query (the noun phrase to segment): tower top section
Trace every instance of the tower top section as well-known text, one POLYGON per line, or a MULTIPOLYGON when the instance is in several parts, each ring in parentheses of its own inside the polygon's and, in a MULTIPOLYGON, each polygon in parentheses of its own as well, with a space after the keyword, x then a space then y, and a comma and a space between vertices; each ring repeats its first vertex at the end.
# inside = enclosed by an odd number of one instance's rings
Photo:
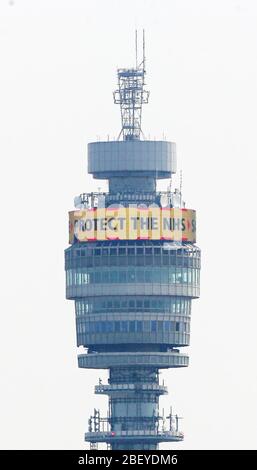
POLYGON ((146 72, 145 67, 145 33, 143 29, 143 56, 142 61, 138 63, 138 46, 137 29, 135 32, 135 46, 136 64, 134 68, 119 68, 117 72, 118 78, 118 89, 113 93, 114 99, 114 103, 120 105, 122 126, 118 139, 119 140, 122 134, 124 141, 140 140, 142 132, 141 126, 142 112, 142 105, 148 103, 149 95, 149 91, 144 90, 146 72))

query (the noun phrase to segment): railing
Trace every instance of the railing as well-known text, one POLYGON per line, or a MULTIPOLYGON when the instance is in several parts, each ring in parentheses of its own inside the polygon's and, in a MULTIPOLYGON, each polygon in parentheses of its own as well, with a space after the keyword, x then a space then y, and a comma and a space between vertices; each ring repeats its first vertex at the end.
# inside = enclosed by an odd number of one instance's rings
POLYGON ((166 386, 157 384, 131 384, 127 383, 129 384, 116 384, 104 385, 100 384, 95 386, 95 393, 104 393, 110 391, 134 390, 151 391, 160 391, 165 393, 169 390, 166 386))
POLYGON ((164 438, 167 437, 172 437, 180 439, 184 439, 184 435, 182 432, 174 430, 168 431, 158 431, 158 432, 154 430, 130 430, 126 431, 108 431, 92 432, 88 432, 84 434, 87 439, 99 437, 99 438, 132 437, 140 436, 149 437, 160 437, 164 438))
POLYGON ((115 193, 103 192, 99 192, 83 193, 76 197, 75 196, 74 203, 75 207, 80 208, 91 208, 104 207, 112 202, 116 203, 122 201, 132 202, 140 203, 140 202, 149 204, 154 203, 162 207, 184 207, 184 204, 181 198, 181 193, 177 190, 173 191, 159 191, 155 192, 151 191, 118 191, 115 193))

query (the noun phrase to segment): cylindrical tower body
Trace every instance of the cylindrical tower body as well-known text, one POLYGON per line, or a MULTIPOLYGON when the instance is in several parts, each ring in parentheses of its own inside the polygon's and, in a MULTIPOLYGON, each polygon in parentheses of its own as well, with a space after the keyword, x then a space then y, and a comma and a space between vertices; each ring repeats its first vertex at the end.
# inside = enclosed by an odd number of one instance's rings
POLYGON ((96 408, 89 421, 89 428, 84 437, 93 446, 104 442, 113 449, 156 449, 160 442, 182 441, 183 435, 178 429, 178 415, 173 416, 171 410, 167 419, 159 413, 159 397, 167 392, 165 385, 159 383, 159 369, 188 367, 188 356, 180 350, 190 343, 191 300, 199 296, 200 266, 200 251, 196 246, 196 218, 194 210, 186 209, 181 199, 181 190, 158 192, 156 186, 158 179, 170 179, 176 171, 176 146, 173 142, 141 140, 141 106, 148 101, 148 93, 144 91, 145 58, 140 69, 118 69, 119 90, 113 96, 121 108, 123 141, 93 142, 88 145, 88 171, 94 178, 109 180, 109 191, 105 193, 86 193, 75 199, 77 210, 69 213, 69 235, 70 247, 65 250, 66 297, 75 301, 77 340, 77 346, 85 348, 78 358, 79 367, 91 369, 109 369, 109 377, 107 385, 100 382, 95 388, 95 393, 108 395, 108 412, 104 418, 96 408))
POLYGON ((186 367, 189 359, 177 349, 189 345, 190 334, 191 300, 199 296, 200 251, 191 240, 195 238, 195 219, 189 220, 187 208, 172 208, 171 199, 166 198, 167 206, 162 208, 160 195, 156 190, 156 179, 170 177, 176 170, 175 144, 161 141, 125 141, 121 142, 100 142, 89 144, 88 153, 88 168, 95 178, 109 179, 110 191, 104 195, 104 202, 95 216, 96 208, 78 211, 79 227, 75 215, 71 212, 71 247, 66 250, 67 298, 75 300, 77 335, 77 345, 87 347, 87 353, 79 356, 79 366, 87 368, 110 368, 109 384, 104 387, 100 384, 95 392, 109 395, 109 414, 106 418, 106 431, 101 430, 105 420, 98 417, 92 418, 91 427, 99 420, 98 427, 86 433, 86 440, 111 443, 113 449, 153 449, 162 441, 182 440, 182 434, 174 429, 165 429, 159 411, 159 396, 167 390, 159 385, 158 372, 160 368, 186 367), (124 219, 125 210, 127 218, 115 232, 117 219, 124 219), (130 216, 135 226, 125 227, 130 216), (168 219, 163 218, 168 213, 168 219))

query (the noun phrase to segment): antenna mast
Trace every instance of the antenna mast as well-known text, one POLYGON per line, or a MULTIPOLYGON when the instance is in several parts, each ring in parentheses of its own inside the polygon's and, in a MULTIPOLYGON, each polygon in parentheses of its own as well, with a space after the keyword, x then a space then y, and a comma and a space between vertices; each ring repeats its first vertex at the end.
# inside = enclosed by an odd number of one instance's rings
POLYGON ((145 70, 145 33, 143 29, 143 61, 138 66, 138 46, 137 29, 135 32, 135 44, 136 66, 135 68, 125 69, 124 68, 118 69, 118 89, 113 94, 115 104, 120 104, 122 127, 118 139, 123 135, 123 140, 139 140, 142 133, 141 125, 142 113, 142 105, 148 103, 149 96, 149 92, 144 89, 145 80, 144 79, 146 71, 145 70))
POLYGON ((144 74, 146 73, 145 68, 145 31, 143 28, 143 68, 144 74))
POLYGON ((135 47, 136 63, 136 68, 137 70, 138 56, 138 52, 137 37, 137 28, 135 31, 135 47))

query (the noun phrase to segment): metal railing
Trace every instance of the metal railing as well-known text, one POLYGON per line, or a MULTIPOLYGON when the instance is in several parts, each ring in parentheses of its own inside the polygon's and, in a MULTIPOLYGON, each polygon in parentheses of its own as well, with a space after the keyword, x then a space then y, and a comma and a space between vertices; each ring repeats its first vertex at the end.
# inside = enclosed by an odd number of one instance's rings
POLYGON ((133 384, 128 383, 126 384, 114 384, 104 385, 100 384, 95 386, 95 393, 104 393, 110 391, 116 391, 127 390, 125 391, 133 390, 152 391, 158 391, 167 392, 168 390, 167 386, 156 384, 133 384))
POLYGON ((174 191, 136 191, 118 191, 114 193, 104 192, 99 192, 83 193, 76 197, 75 196, 74 203, 75 207, 81 209, 86 208, 90 208, 105 207, 111 203, 117 203, 126 201, 132 204, 135 203, 140 204, 140 202, 147 204, 152 204, 154 203, 161 207, 184 207, 184 205, 180 191, 176 190, 174 191))
POLYGON ((102 438, 107 437, 105 438, 126 437, 134 437, 138 436, 151 437, 172 437, 182 439, 184 438, 184 434, 182 432, 174 430, 169 431, 161 430, 163 431, 149 430, 129 430, 125 431, 109 431, 89 432, 85 433, 85 438, 90 440, 91 436, 93 439, 97 437, 102 438))

